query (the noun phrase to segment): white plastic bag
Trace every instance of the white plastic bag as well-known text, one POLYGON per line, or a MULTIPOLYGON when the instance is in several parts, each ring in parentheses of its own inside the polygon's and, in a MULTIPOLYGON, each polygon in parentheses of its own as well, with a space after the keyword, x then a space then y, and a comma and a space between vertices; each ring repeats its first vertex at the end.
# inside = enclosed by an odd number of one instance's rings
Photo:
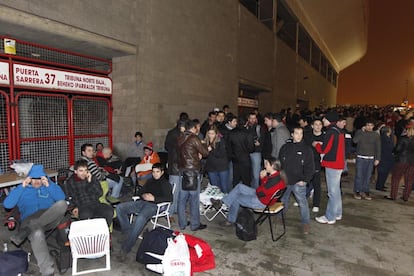
POLYGON ((13 162, 10 166, 11 168, 15 170, 16 173, 20 176, 27 176, 31 169, 33 165, 33 163, 28 163, 30 162, 25 163, 13 162))
POLYGON ((167 241, 167 246, 162 263, 163 264, 164 276, 187 276, 191 275, 191 268, 190 255, 188 245, 183 234, 179 234, 175 239, 169 238, 167 241))
POLYGON ((162 265, 152 264, 146 264, 147 269, 154 271, 158 273, 161 273, 165 276, 191 276, 191 266, 189 248, 187 243, 183 234, 179 234, 175 239, 171 238, 168 238, 167 243, 167 247, 163 256, 157 255, 153 253, 147 252, 146 253, 152 256, 157 257, 162 260, 162 265))

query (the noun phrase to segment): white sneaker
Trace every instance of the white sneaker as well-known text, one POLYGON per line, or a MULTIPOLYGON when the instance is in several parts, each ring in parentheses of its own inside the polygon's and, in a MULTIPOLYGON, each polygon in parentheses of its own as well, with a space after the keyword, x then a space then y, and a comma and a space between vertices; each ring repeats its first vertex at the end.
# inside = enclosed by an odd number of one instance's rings
POLYGON ((318 217, 315 217, 315 219, 318 223, 325 224, 329 224, 331 225, 336 223, 336 220, 330 221, 325 217, 327 216, 322 216, 318 217))
POLYGON ((319 207, 313 207, 312 210, 312 212, 317 213, 319 212, 319 207))
POLYGON ((298 207, 299 205, 296 201, 295 203, 294 201, 293 206, 298 207))
POLYGON ((336 219, 337 220, 342 220, 342 214, 341 216, 337 216, 336 219))

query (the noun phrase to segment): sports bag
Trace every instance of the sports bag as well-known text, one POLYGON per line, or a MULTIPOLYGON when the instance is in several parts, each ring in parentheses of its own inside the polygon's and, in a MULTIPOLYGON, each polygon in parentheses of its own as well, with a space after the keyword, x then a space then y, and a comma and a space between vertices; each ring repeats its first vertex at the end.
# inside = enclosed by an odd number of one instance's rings
POLYGON ((156 254, 163 255, 167 247, 167 239, 175 236, 172 230, 161 227, 157 227, 150 231, 146 231, 143 235, 143 239, 140 244, 136 256, 136 261, 143 264, 159 264, 162 262, 156 258, 145 253, 146 252, 152 252, 156 254))
POLYGON ((257 226, 255 222, 254 214, 253 213, 250 209, 246 208, 242 208, 238 215, 236 222, 236 235, 240 240, 247 241, 255 240, 257 237, 257 226))

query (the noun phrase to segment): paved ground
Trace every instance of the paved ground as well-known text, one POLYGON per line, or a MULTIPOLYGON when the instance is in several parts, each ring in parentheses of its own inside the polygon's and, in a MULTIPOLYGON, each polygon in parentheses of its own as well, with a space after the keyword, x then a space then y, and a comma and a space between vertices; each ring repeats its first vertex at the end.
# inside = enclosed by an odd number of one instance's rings
MULTIPOLYGON (((343 219, 334 225, 321 225, 314 221, 315 214, 311 213, 312 218, 310 234, 305 236, 301 233, 299 208, 292 206, 292 198, 287 216, 287 233, 282 239, 273 243, 270 238, 269 225, 265 223, 259 227, 258 239, 254 241, 244 242, 237 239, 234 228, 221 228, 218 223, 223 220, 220 216, 211 222, 203 221, 209 225, 206 230, 195 232, 187 231, 204 239, 210 243, 216 256, 216 269, 204 272, 198 275, 354 275, 414 275, 414 197, 407 202, 400 200, 395 201, 383 200, 384 192, 372 191, 373 201, 354 200, 352 196, 353 175, 354 166, 350 163, 350 175, 343 178, 343 219)), ((122 258, 117 252, 119 245, 120 233, 115 231, 114 236, 114 251, 111 256, 112 271, 99 273, 93 275, 155 275, 145 270, 144 266, 134 261, 139 242, 126 258, 122 258)), ((0 237, 1 243, 7 242, 11 233, 4 227, 0 227, 0 237)), ((33 260, 29 272, 33 275, 38 275, 38 270, 33 260)), ((323 195, 322 210, 326 207, 326 199, 323 195)), ((22 248, 29 249, 27 241, 22 248)), ((9 242, 9 250, 14 248, 9 242)), ((63 275, 71 275, 70 270, 63 275)), ((175 223, 172 228, 178 229, 175 223)))

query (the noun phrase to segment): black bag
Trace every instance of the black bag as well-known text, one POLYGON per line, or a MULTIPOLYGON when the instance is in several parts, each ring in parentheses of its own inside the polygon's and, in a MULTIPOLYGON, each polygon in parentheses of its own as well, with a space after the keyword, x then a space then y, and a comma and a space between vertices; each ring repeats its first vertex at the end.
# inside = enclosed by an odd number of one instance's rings
POLYGON ((183 171, 182 174, 183 175, 182 182, 182 190, 190 191, 194 191, 197 190, 198 184, 198 175, 199 175, 197 171, 183 171))
POLYGON ((28 253, 22 250, 13 250, 15 251, 10 251, 2 253, 0 253, 0 276, 15 276, 28 270, 28 253))
POLYGON ((51 249, 50 252, 51 256, 54 257, 58 271, 63 275, 68 269, 72 267, 72 257, 68 235, 70 230, 71 218, 70 214, 67 214, 62 220, 56 228, 51 234, 47 242, 51 249))
POLYGON ((257 226, 255 222, 254 214, 253 213, 250 209, 246 208, 242 208, 238 215, 236 222, 236 235, 240 240, 247 241, 255 240, 257 237, 257 226))
POLYGON ((157 254, 163 255, 167 246, 167 239, 174 236, 173 231, 162 227, 158 227, 152 230, 144 232, 143 239, 140 244, 136 256, 136 261, 143 264, 160 264, 162 261, 145 253, 146 252, 151 252, 157 254))

